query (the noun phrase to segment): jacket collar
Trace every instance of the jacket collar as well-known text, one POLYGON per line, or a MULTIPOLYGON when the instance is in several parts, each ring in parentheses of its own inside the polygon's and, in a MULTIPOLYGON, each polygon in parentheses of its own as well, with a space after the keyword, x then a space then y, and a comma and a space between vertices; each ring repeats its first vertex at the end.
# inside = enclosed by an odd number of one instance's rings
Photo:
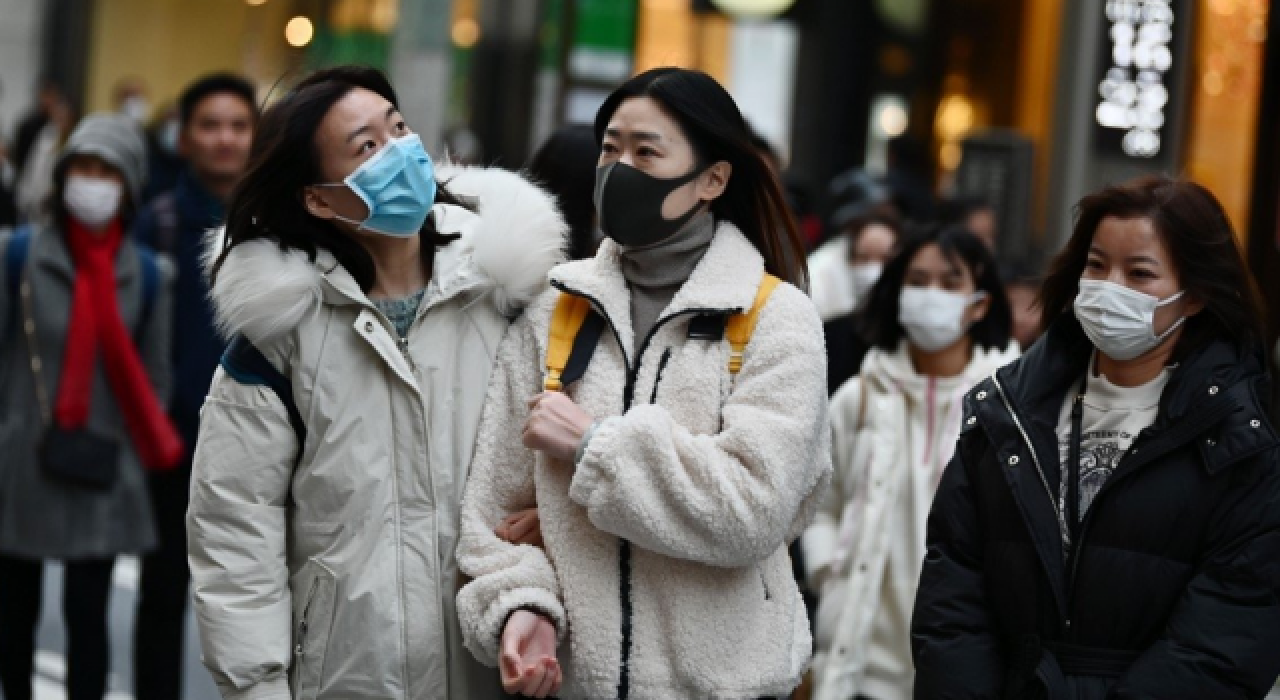
POLYGON ((174 188, 174 199, 178 209, 178 215, 186 225, 197 227, 202 230, 225 219, 225 207, 222 201, 209 192, 188 167, 181 172, 174 188))
MULTIPOLYGON (((1265 410, 1269 384, 1261 348, 1242 350, 1225 340, 1218 340, 1192 352, 1179 363, 1163 393, 1156 421, 1149 431, 1160 438, 1141 461, 1155 459, 1163 452, 1196 439, 1207 470, 1213 473, 1260 452, 1280 446, 1280 442, 1265 410)), ((1063 399, 1086 370, 1094 348, 1075 318, 1067 315, 1054 322, 1045 335, 1017 362, 1000 371, 999 376, 1013 403, 1037 424, 1055 426, 1063 399)))
MULTIPOLYGON (((31 241, 30 255, 32 267, 49 270, 57 274, 70 283, 74 281, 76 273, 73 260, 62 233, 51 226, 39 226, 34 229, 31 241)), ((131 283, 139 273, 139 256, 125 252, 134 250, 127 234, 118 249, 114 264, 117 287, 124 287, 131 283)))
MULTIPOLYGON (((487 278, 475 262, 465 241, 460 238, 434 251, 432 276, 419 310, 419 316, 433 306, 470 291, 486 287, 487 278)), ((372 303, 354 278, 329 251, 321 250, 314 264, 324 283, 323 296, 325 303, 337 306, 353 305, 373 309, 372 303)), ((437 219, 438 232, 445 234, 463 234, 457 227, 459 208, 439 204, 432 213, 437 219), (453 210, 453 216, 446 215, 446 210, 453 210), (452 229, 447 228, 452 220, 452 229)))
POLYGON ((933 378, 917 372, 911 359, 907 340, 903 339, 892 353, 875 346, 868 352, 860 372, 865 385, 881 392, 905 393, 915 396, 923 396, 931 382, 937 387, 946 390, 963 387, 962 393, 987 377, 994 371, 1017 359, 1020 351, 1018 345, 1013 341, 1005 348, 985 348, 974 344, 969 363, 958 376, 943 378, 933 378))
MULTIPOLYGON (((498 312, 512 316, 545 287, 547 271, 563 258, 568 231, 550 195, 515 173, 494 169, 462 168, 442 164, 436 173, 450 192, 475 203, 476 211, 441 203, 432 209, 440 232, 461 234, 459 239, 437 250, 432 280, 422 309, 467 292, 481 293, 498 312)), ((283 251, 272 241, 259 238, 233 247, 211 290, 218 330, 227 338, 243 332, 255 343, 289 332, 319 304, 370 306, 367 298, 354 279, 328 251, 319 251, 314 261, 300 250, 283 251)), ((210 270, 223 249, 223 232, 218 229, 205 237, 204 265, 210 270)))
MULTIPOLYGON (((719 221, 715 236, 703 257, 660 316, 659 321, 676 315, 692 313, 739 313, 751 307, 764 271, 764 260, 751 242, 731 222, 719 221)), ((566 292, 585 297, 594 302, 613 324, 624 347, 633 347, 633 332, 630 313, 630 293, 621 271, 618 245, 606 238, 594 258, 567 263, 555 267, 550 274, 552 285, 566 292)))

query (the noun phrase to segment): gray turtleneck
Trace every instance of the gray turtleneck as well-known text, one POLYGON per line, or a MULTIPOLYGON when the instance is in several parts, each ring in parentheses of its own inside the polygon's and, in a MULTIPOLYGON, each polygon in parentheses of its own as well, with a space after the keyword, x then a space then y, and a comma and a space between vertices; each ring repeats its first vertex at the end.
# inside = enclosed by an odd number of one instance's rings
POLYGON ((676 233, 661 241, 646 246, 622 250, 620 255, 621 271, 627 281, 630 292, 632 324, 634 335, 633 353, 637 352, 667 306, 689 277, 707 250, 715 234, 715 218, 708 212, 703 212, 692 219, 676 233))

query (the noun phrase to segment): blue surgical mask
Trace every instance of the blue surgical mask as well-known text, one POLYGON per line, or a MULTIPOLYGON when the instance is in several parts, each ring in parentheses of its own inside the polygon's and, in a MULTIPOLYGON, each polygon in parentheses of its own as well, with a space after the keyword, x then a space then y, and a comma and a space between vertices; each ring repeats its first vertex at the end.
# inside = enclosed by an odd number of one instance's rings
POLYGON ((326 186, 346 186, 363 200, 370 212, 362 222, 338 216, 334 217, 360 228, 389 236, 406 237, 419 234, 435 200, 437 185, 434 175, 434 166, 418 135, 412 134, 390 141, 377 153, 345 178, 343 183, 331 183, 326 186))

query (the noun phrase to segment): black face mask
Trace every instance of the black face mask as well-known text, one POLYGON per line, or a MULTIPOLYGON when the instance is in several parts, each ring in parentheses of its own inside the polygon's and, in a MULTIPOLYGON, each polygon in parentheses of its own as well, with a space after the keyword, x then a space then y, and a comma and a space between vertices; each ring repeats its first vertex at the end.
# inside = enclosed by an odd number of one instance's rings
POLYGON ((696 179, 702 172, 697 168, 687 175, 668 179, 656 178, 619 161, 596 168, 594 200, 602 232, 619 244, 626 247, 640 247, 664 240, 679 231, 699 210, 697 204, 676 219, 665 219, 662 214, 663 203, 672 192, 696 179))

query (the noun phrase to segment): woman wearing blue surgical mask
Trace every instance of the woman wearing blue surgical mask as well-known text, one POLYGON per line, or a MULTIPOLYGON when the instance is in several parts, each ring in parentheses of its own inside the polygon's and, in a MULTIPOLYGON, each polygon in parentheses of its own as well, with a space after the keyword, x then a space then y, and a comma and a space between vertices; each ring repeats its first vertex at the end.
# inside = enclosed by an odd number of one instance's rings
POLYGON ((436 166, 398 108, 396 94, 383 75, 372 69, 341 67, 310 75, 263 114, 252 148, 251 167, 232 195, 225 235, 209 237, 208 255, 217 323, 232 342, 203 407, 188 516, 190 562, 205 662, 226 698, 497 698, 502 694, 495 676, 475 663, 462 645, 453 602, 462 581, 454 561, 460 503, 491 365, 511 317, 545 286, 545 272, 561 257, 567 231, 549 196, 511 172, 436 166))
POLYGON ((1280 670, 1280 471, 1277 467, 1278 438, 1266 415, 1266 369, 1259 301, 1225 211, 1211 193, 1195 183, 1152 177, 1106 188, 1081 200, 1072 237, 1054 263, 1040 293, 1047 333, 1021 360, 984 380, 967 399, 964 431, 939 489, 929 523, 928 548, 912 625, 919 698, 1070 698, 1084 700, 1155 698, 1264 698, 1280 670))
POLYGON ((833 483, 815 520, 801 539, 810 587, 820 595, 815 625, 815 699, 909 700, 912 696, 913 671, 909 638, 910 615, 925 549, 924 526, 934 491, 961 429, 962 400, 966 391, 990 372, 1018 357, 1017 346, 1010 341, 1011 313, 991 254, 980 240, 962 228, 932 228, 909 235, 871 292, 865 329, 872 344, 859 373, 836 392, 831 401, 833 483))

